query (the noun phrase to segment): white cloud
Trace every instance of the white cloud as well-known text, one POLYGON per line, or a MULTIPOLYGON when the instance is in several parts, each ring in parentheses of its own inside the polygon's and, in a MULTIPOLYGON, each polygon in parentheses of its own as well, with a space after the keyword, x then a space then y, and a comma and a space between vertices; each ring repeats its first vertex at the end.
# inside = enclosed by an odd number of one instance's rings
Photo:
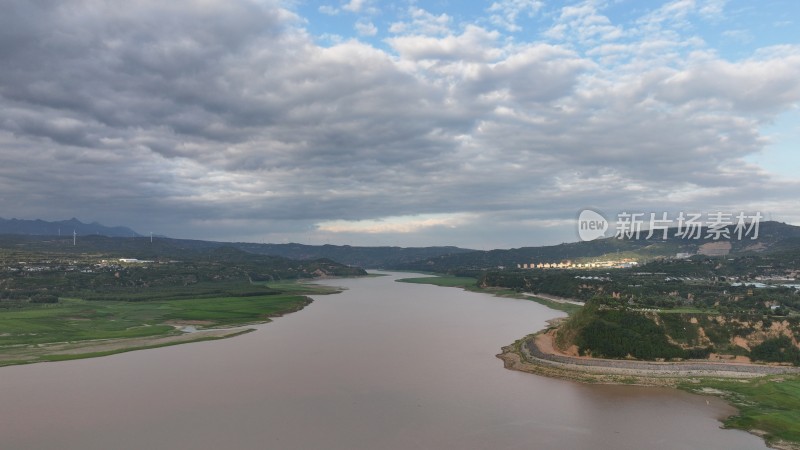
POLYGON ((521 31, 522 28, 517 24, 517 19, 521 14, 525 14, 530 17, 534 16, 544 5, 544 2, 540 0, 500 0, 492 3, 488 10, 490 13, 489 21, 493 24, 512 32, 521 31))
POLYGON ((364 36, 375 36, 378 32, 377 27, 371 22, 360 21, 355 24, 355 28, 359 35, 364 36))
POLYGON ((497 59, 502 53, 502 49, 498 48, 496 42, 500 36, 498 32, 486 30, 469 24, 461 35, 449 35, 442 37, 436 37, 415 34, 399 36, 386 40, 398 53, 402 58, 414 60, 490 61, 497 59))
POLYGON ((395 216, 368 220, 352 221, 346 221, 342 220, 322 222, 317 225, 320 231, 335 233, 366 233, 370 234, 401 233, 405 234, 418 232, 433 227, 455 228, 467 222, 472 218, 472 214, 428 214, 416 216, 395 216))
POLYGON ((778 49, 776 54, 765 53, 765 57, 746 60, 734 63, 713 58, 701 58, 696 61, 691 61, 684 70, 678 71, 662 81, 654 90, 654 95, 671 103, 693 104, 702 103, 709 109, 736 109, 744 113, 753 113, 761 110, 774 111, 785 110, 800 102, 800 80, 797 76, 800 71, 800 47, 778 49))
MULTIPOLYGON (((667 19, 636 21, 628 28, 613 22, 593 2, 560 9, 556 22, 564 41, 526 42, 505 39, 504 33, 413 8, 383 49, 344 36, 319 47, 301 19, 273 5, 247 1, 134 2, 122 6, 91 2, 47 3, 19 2, 23 19, 0 15, 0 135, 0 209, 10 216, 55 218, 76 216, 186 237, 237 239, 238 235, 320 240, 334 233, 339 238, 424 235, 426 244, 479 241, 501 246, 529 244, 544 224, 573 219, 577 210, 590 204, 606 211, 628 208, 758 209, 759 203, 791 214, 800 185, 796 180, 778 179, 747 160, 768 144, 760 128, 800 103, 800 48, 790 45, 769 47, 740 60, 727 60, 667 19)), ((681 18, 689 3, 675 2, 658 16, 681 18)))
POLYGON ((619 26, 612 24, 609 18, 601 14, 594 1, 588 1, 572 6, 563 7, 559 17, 554 25, 543 34, 548 38, 558 40, 576 41, 585 44, 594 44, 616 40, 624 35, 624 30, 619 26))
POLYGON ((723 18, 724 10, 728 0, 705 0, 701 5, 699 11, 700 15, 713 21, 717 21, 723 18))
POLYGON ((727 30, 722 32, 722 36, 726 38, 740 43, 747 44, 753 42, 754 38, 753 34, 749 30, 743 29, 737 29, 733 30, 727 30))
POLYGON ((362 11, 362 10, 368 2, 368 0, 350 0, 348 3, 342 6, 342 9, 352 12, 357 13, 362 11))
POLYGON ((321 5, 318 9, 319 12, 328 15, 335 16, 333 15, 338 15, 339 11, 338 9, 330 5, 321 5))
POLYGON ((436 36, 446 35, 451 33, 452 19, 449 15, 443 13, 437 16, 423 9, 411 6, 408 12, 410 20, 406 21, 399 21, 391 24, 389 31, 396 34, 408 34, 413 35, 436 36))

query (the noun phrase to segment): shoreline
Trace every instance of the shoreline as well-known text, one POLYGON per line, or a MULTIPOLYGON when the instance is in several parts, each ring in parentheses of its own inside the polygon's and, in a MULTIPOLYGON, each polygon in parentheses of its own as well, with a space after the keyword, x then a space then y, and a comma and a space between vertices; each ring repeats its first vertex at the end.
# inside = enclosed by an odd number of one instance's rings
POLYGON ((230 338, 256 331, 253 326, 271 323, 273 319, 301 311, 314 301, 310 296, 302 296, 306 299, 301 305, 268 315, 259 320, 221 326, 213 321, 201 320, 172 319, 162 323, 175 329, 171 334, 142 337, 101 339, 28 345, 4 348, 0 354, 0 368, 12 366, 100 357, 135 351, 230 338))
POLYGON ((571 368, 602 374, 642 376, 646 377, 659 376, 706 376, 728 378, 750 378, 768 375, 800 375, 800 367, 736 362, 723 362, 704 360, 689 360, 670 362, 663 362, 609 359, 570 355, 561 352, 553 342, 555 328, 551 327, 525 338, 519 348, 527 362, 534 362, 571 368))
MULTIPOLYGON (((548 327, 501 348, 501 353, 496 355, 504 364, 504 368, 532 374, 581 383, 661 387, 670 387, 701 395, 711 395, 722 398, 739 412, 724 420, 722 425, 728 427, 724 422, 742 414, 742 403, 736 393, 705 386, 707 382, 724 381, 738 383, 748 383, 754 380, 763 379, 780 383, 785 376, 800 375, 800 367, 772 366, 749 364, 702 362, 654 362, 619 360, 608 360, 596 358, 576 357, 543 352, 539 345, 552 338, 547 336, 554 328, 548 327), (606 365, 610 362, 623 364, 617 367, 606 365)), ((740 429, 763 439, 768 447, 780 450, 800 450, 800 443, 780 439, 756 428, 735 425, 730 427, 740 429)))
MULTIPOLYGON (((236 327, 221 329, 210 329, 198 330, 175 335, 134 338, 93 340, 67 343, 44 344, 31 347, 23 347, 16 349, 6 350, 0 359, 0 367, 91 358, 99 357, 134 351, 236 337, 257 330, 253 328, 246 328, 256 324, 250 323, 236 327)), ((269 323, 269 319, 260 323, 269 323)))
POLYGON ((652 386, 677 386, 682 383, 695 382, 692 378, 718 378, 747 380, 772 375, 800 375, 800 367, 766 366, 750 364, 722 363, 693 361, 685 362, 654 362, 575 357, 543 351, 541 345, 543 338, 550 338, 547 334, 540 331, 525 337, 507 346, 502 347, 502 352, 496 356, 503 361, 505 368, 513 370, 586 383, 652 386))

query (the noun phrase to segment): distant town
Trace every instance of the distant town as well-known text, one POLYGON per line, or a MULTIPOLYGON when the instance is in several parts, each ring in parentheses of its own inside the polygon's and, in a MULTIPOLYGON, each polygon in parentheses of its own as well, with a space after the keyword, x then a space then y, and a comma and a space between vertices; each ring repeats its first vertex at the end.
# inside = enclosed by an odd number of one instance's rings
POLYGON ((575 263, 569 260, 556 263, 545 262, 535 263, 523 263, 517 264, 517 269, 586 269, 609 268, 630 268, 638 266, 638 262, 629 258, 624 258, 619 260, 609 260, 581 263, 575 263))

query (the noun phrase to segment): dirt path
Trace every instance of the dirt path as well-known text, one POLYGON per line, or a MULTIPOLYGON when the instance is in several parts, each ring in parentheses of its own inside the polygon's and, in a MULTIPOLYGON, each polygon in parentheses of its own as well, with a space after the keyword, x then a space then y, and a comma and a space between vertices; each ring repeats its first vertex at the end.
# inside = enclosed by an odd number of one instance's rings
POLYGON ((523 295, 531 297, 536 297, 562 304, 571 304, 579 306, 584 306, 585 302, 580 301, 576 299, 566 298, 551 295, 547 294, 543 294, 523 293, 523 295))

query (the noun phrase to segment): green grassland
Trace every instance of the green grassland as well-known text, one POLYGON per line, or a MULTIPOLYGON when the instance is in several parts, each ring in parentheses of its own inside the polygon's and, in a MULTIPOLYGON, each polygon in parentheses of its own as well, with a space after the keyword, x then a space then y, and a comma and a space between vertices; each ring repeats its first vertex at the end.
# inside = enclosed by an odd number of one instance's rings
POLYGON ((427 284, 445 287, 458 287, 469 291, 476 292, 486 293, 501 297, 507 297, 533 301, 553 309, 561 311, 570 314, 582 308, 577 305, 565 303, 561 303, 542 298, 523 295, 513 289, 499 288, 484 288, 478 287, 478 278, 459 276, 442 275, 437 276, 399 279, 395 281, 419 284, 427 284))
POLYGON ((311 301, 308 295, 338 292, 335 288, 305 284, 299 281, 325 277, 365 276, 366 271, 324 259, 298 261, 274 256, 252 254, 228 245, 210 245, 193 241, 147 240, 88 236, 81 239, 80 245, 51 237, 0 236, 0 365, 90 357, 146 348, 227 337, 243 331, 235 327, 267 321, 272 317, 299 310, 311 301), (188 325, 196 327, 191 334, 181 330, 188 325))
POLYGON ((719 394, 737 408, 740 413, 723 421, 726 427, 752 431, 763 435, 764 439, 773 446, 781 441, 789 442, 796 446, 800 443, 800 377, 775 376, 746 381, 734 380, 703 379, 698 383, 684 383, 679 387, 690 392, 719 394))
POLYGON ((471 277, 449 276, 432 276, 428 277, 406 278, 395 280, 401 282, 420 284, 427 284, 446 287, 460 287, 469 290, 477 290, 477 279, 471 277))
MULTIPOLYGON (((266 288, 259 287, 264 293, 259 294, 247 283, 214 287, 214 292, 227 292, 234 295, 211 297, 209 291, 192 286, 166 289, 166 292, 148 292, 155 300, 136 299, 135 293, 126 293, 129 301, 70 298, 62 298, 56 304, 26 304, 24 308, 0 310, 0 365, 47 360, 74 359, 76 355, 55 355, 47 352, 50 348, 62 350, 74 344, 77 348, 89 342, 115 340, 130 340, 138 348, 149 348, 151 339, 184 334, 174 325, 184 323, 192 323, 203 329, 238 326, 267 321, 271 318, 298 310, 310 303, 309 294, 324 294, 337 292, 335 289, 296 282, 282 282, 266 288), (171 293, 177 298, 163 299, 171 293), (193 291, 197 294, 197 298, 192 298, 193 291)), ((83 357, 114 353, 118 351, 106 352, 87 352, 83 357)), ((198 340, 208 339, 198 335, 198 340)), ((118 350, 127 351, 129 347, 118 350)))

